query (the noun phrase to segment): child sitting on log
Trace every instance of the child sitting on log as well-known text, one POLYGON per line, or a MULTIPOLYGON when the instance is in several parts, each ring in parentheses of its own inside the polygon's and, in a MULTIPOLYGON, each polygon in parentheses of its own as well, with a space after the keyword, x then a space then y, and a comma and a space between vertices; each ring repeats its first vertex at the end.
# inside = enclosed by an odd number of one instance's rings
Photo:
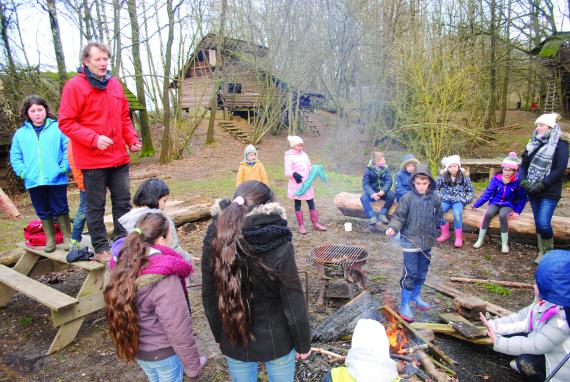
POLYGON ((438 227, 442 217, 441 199, 435 193, 435 182, 426 165, 418 165, 410 178, 414 188, 402 197, 385 234, 390 238, 400 231, 400 244, 403 250, 404 264, 403 275, 400 281, 400 285, 402 289, 402 297, 400 309, 400 316, 407 321, 413 321, 413 315, 410 304, 413 300, 419 310, 428 310, 430 305, 421 299, 420 292, 426 278, 431 259, 431 249, 436 240, 438 227))
POLYGON ((561 250, 552 250, 545 255, 536 270, 535 298, 532 304, 518 312, 505 317, 487 321, 484 315, 480 315, 482 322, 487 328, 489 336, 493 342, 493 350, 518 357, 509 363, 513 369, 521 374, 523 381, 545 381, 547 373, 554 378, 549 381, 556 382, 570 381, 570 363, 564 363, 564 358, 570 351, 570 252, 561 250), (554 376, 550 375, 557 366, 562 366, 554 376))
MULTIPOLYGON (((436 189, 442 201, 443 215, 450 209, 453 209, 455 239, 454 246, 459 249, 463 244, 462 235, 462 215, 464 206, 472 202, 474 195, 474 190, 470 180, 469 176, 465 175, 464 171, 461 167, 461 160, 459 155, 453 155, 442 159, 442 163, 444 167, 442 174, 437 178, 436 185, 436 189)), ((442 235, 436 239, 440 243, 447 241, 450 237, 450 224, 443 218, 441 222, 442 235)))
POLYGON ((243 158, 244 160, 240 163, 236 179, 236 187, 239 187, 243 182, 253 180, 257 180, 269 186, 268 178, 263 164, 258 159, 258 154, 256 148, 251 144, 245 147, 243 158))
POLYGON ((386 224, 388 223, 387 215, 395 199, 395 193, 390 190, 393 182, 392 177, 383 152, 378 151, 374 151, 368 164, 364 170, 362 181, 363 193, 360 199, 369 220, 369 224, 373 226, 380 220, 381 223, 386 224), (381 209, 378 218, 370 202, 384 200, 384 204, 381 209))
POLYGON ((479 232, 478 240, 473 245, 474 248, 479 248, 483 245, 484 239, 492 218, 499 213, 501 238, 501 252, 505 254, 509 252, 508 241, 508 219, 517 219, 524 208, 527 200, 527 195, 518 178, 517 173, 520 164, 520 160, 517 156, 515 152, 511 152, 501 163, 502 173, 492 178, 488 187, 475 203, 473 203, 473 209, 475 210, 487 202, 489 203, 484 215, 479 232))
POLYGON ((396 200, 399 202, 402 197, 408 192, 411 191, 412 187, 410 183, 410 179, 413 172, 415 168, 420 162, 415 158, 413 154, 407 154, 403 156, 403 161, 401 165, 401 169, 396 173, 395 178, 395 188, 394 186, 396 200))

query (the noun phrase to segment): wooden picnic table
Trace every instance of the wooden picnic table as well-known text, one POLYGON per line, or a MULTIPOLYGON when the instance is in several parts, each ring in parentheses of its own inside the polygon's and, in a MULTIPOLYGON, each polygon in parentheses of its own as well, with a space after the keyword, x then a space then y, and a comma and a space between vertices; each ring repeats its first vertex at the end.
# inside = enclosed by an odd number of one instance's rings
MULTIPOLYGON (((465 170, 467 175, 474 173, 478 170, 484 170, 480 172, 488 172, 489 178, 489 182, 492 178, 500 168, 503 159, 481 158, 466 158, 461 160, 461 165, 465 170)), ((566 170, 566 174, 570 173, 570 162, 566 170)))
POLYGON ((47 353, 49 355, 63 348, 74 341, 85 318, 88 314, 102 309, 104 305, 103 294, 104 273, 106 268, 104 264, 94 261, 80 261, 69 264, 66 260, 67 252, 59 248, 51 253, 43 253, 43 247, 28 247, 23 243, 19 243, 18 247, 24 248, 25 252, 13 268, 0 265, 0 307, 5 307, 13 296, 18 292, 22 293, 51 310, 51 319, 54 326, 59 328, 47 353), (79 291, 75 297, 66 294, 33 279, 33 277, 52 272, 65 270, 70 267, 81 269, 88 273, 79 291))

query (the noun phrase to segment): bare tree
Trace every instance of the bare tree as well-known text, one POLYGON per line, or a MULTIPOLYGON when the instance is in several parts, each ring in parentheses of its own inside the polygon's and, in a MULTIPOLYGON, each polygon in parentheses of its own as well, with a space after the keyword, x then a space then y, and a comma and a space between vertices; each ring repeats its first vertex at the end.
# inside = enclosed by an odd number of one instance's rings
POLYGON ((6 52, 6 56, 8 67, 8 71, 15 74, 15 64, 11 44, 8 33, 8 29, 10 24, 10 14, 8 14, 8 9, 5 2, 0 2, 0 33, 4 48, 6 52))
POLYGON ((67 74, 64 55, 63 50, 60 33, 56 4, 56 0, 46 0, 46 7, 41 6, 48 12, 50 22, 50 26, 52 35, 52 39, 58 71, 60 92, 63 88, 64 84, 67 79, 67 74))

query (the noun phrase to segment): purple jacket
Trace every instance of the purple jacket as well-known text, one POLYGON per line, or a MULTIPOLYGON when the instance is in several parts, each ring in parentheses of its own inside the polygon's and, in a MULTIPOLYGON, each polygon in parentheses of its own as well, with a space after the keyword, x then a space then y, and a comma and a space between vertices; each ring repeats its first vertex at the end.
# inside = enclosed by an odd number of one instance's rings
POLYGON ((490 205, 498 205, 512 208, 514 212, 520 214, 524 208, 527 201, 527 196, 525 190, 520 186, 520 182, 516 173, 512 181, 505 185, 502 180, 502 174, 497 174, 492 180, 484 192, 474 204, 473 202, 473 207, 478 208, 488 201, 490 205))

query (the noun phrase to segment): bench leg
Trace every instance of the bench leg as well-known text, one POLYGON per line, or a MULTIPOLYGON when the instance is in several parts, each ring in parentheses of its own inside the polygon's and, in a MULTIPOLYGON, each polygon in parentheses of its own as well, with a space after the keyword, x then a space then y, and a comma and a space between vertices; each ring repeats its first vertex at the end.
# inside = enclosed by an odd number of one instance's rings
MULTIPOLYGON (((40 256, 34 253, 26 251, 20 258, 16 264, 13 269, 19 272, 24 275, 28 275, 40 259, 40 256)), ((4 308, 17 291, 3 284, 0 284, 0 306, 4 308)))
POLYGON ((81 326, 86 316, 83 316, 67 323, 63 324, 59 329, 48 351, 47 355, 50 355, 60 350, 69 344, 74 341, 81 326))

